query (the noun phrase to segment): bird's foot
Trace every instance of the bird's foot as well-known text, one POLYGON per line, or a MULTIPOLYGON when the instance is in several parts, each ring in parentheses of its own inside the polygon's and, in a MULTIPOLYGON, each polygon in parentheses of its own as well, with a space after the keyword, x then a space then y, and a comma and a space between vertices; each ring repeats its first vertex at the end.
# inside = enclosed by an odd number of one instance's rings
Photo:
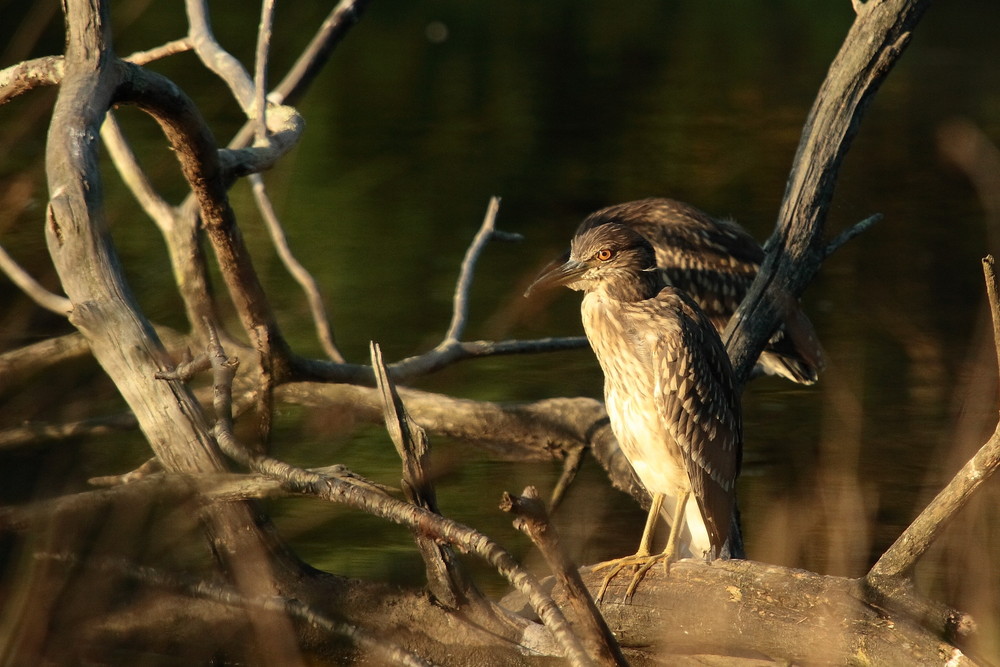
POLYGON ((637 587, 648 571, 659 561, 663 561, 665 574, 669 575, 670 559, 664 554, 651 554, 640 552, 633 555, 596 564, 591 568, 595 571, 611 568, 611 570, 605 577, 595 599, 599 604, 602 600, 612 579, 622 570, 630 567, 635 568, 635 572, 623 599, 625 603, 629 602, 637 587))

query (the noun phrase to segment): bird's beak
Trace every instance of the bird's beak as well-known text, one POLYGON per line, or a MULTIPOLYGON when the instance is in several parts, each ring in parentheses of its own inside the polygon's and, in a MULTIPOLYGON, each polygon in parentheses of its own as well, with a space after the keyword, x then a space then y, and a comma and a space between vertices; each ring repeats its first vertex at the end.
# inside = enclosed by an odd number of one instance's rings
POLYGON ((534 291, 572 283, 585 273, 589 268, 586 263, 567 258, 565 262, 550 264, 532 284, 525 291, 524 296, 528 297, 534 291))

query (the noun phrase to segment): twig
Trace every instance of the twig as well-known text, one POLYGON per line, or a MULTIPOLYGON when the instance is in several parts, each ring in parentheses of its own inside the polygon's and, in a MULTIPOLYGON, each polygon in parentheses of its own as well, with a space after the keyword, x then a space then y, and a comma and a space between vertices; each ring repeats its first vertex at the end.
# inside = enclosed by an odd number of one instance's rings
POLYGON ((187 382, 197 375, 208 370, 212 367, 211 361, 208 355, 202 354, 194 358, 181 363, 168 370, 159 371, 154 374, 154 379, 167 380, 174 380, 183 382, 187 382))
POLYGON ((340 0, 327 17, 307 47, 274 91, 273 96, 285 104, 295 104, 302 96, 331 55, 334 48, 342 41, 349 31, 358 21, 372 0, 340 0))
MULTIPOLYGON (((391 378, 400 383, 443 369, 457 362, 484 357, 518 354, 536 354, 583 349, 589 345, 585 337, 553 337, 533 340, 480 341, 459 342, 445 347, 439 346, 423 354, 403 359, 388 366, 391 378)), ((295 379, 302 381, 313 380, 335 382, 374 384, 374 376, 370 366, 357 364, 335 364, 319 360, 296 358, 294 362, 295 379)))
POLYGON ((155 48, 143 51, 137 51, 123 58, 123 60, 139 65, 143 65, 169 56, 188 51, 192 49, 192 45, 189 39, 186 37, 171 41, 155 48))
POLYGON ((267 104, 267 65, 272 32, 274 8, 274 0, 263 0, 256 48, 254 82, 254 112, 252 117, 255 121, 257 138, 259 142, 265 142, 267 135, 266 110, 267 104))
MULTIPOLYGON (((372 0, 341 0, 329 14, 299 58, 283 79, 267 97, 276 104, 294 104, 298 102, 328 60, 334 49, 346 35, 349 30, 359 19, 372 0)), ((253 124, 247 121, 228 144, 230 150, 248 145, 253 135, 253 124)))
POLYGON ((252 80, 240 62, 221 47, 215 38, 210 25, 206 3, 202 0, 185 0, 185 6, 188 18, 189 28, 188 38, 199 58, 212 71, 230 88, 237 103, 248 117, 253 117, 253 109, 254 92, 252 80))
POLYGON ((987 255, 982 261, 986 282, 988 298, 991 312, 994 335, 994 343, 997 351, 998 361, 998 369, 1000 369, 1000 300, 997 275, 995 261, 993 255, 987 255))
POLYGON ((439 347, 451 345, 458 342, 464 331, 468 314, 468 299, 475 265, 485 245, 493 235, 496 217, 501 199, 495 196, 490 199, 482 225, 466 252, 462 264, 454 295, 452 319, 444 339, 439 347))
MULTIPOLYGON (((93 516, 102 512, 114 503, 126 504, 156 502, 175 507, 186 501, 193 500, 198 504, 227 503, 253 499, 285 498, 302 495, 282 487, 282 480, 261 474, 160 472, 137 477, 133 474, 152 465, 151 459, 137 470, 121 475, 95 477, 87 480, 90 485, 102 488, 69 494, 16 506, 0 506, 0 531, 22 532, 61 517, 93 516)), ((360 486, 372 492, 386 495, 390 492, 397 491, 356 474, 342 465, 333 465, 309 470, 321 475, 342 480, 345 484, 360 486)))
MULTIPOLYGON (((1000 423, 992 436, 886 551, 871 569, 866 578, 869 582, 878 583, 878 579, 907 577, 919 559, 953 518, 966 504, 979 487, 995 473, 1000 464, 1000 423)), ((998 356, 1000 360, 1000 301, 998 297, 997 279, 993 256, 988 256, 983 260, 998 356)))
POLYGON ((883 219, 882 213, 876 213, 860 221, 842 232, 825 247, 824 254, 824 259, 828 258, 842 246, 854 238, 865 232, 883 219))
POLYGON ((576 566, 563 550, 556 529, 551 523, 535 487, 529 485, 518 498, 505 492, 500 507, 502 511, 514 513, 517 517, 513 525, 528 536, 540 551, 558 581, 565 589, 572 613, 571 622, 582 635, 581 639, 585 647, 598 664, 609 665, 628 665, 620 648, 583 581, 576 566))
POLYGON ((0 105, 4 104, 17 97, 38 87, 54 85, 63 79, 65 62, 62 56, 46 56, 30 60, 24 61, 0 70, 0 105))
POLYGON ((586 450, 586 447, 581 446, 570 451, 563 462, 563 469, 550 497, 549 504, 549 511, 554 513, 561 503, 578 473, 583 461, 586 450))
POLYGON ((345 360, 334 342, 334 336, 316 280, 302 264, 293 256, 282 226, 276 214, 266 191, 263 179, 259 174, 251 174, 249 178, 256 201, 279 257, 289 272, 302 288, 309 305, 318 339, 328 357, 335 363, 342 364, 345 360))
POLYGON ((61 316, 66 316, 72 308, 72 302, 65 297, 54 293, 46 289, 39 283, 0 246, 0 270, 31 299, 41 307, 61 316))

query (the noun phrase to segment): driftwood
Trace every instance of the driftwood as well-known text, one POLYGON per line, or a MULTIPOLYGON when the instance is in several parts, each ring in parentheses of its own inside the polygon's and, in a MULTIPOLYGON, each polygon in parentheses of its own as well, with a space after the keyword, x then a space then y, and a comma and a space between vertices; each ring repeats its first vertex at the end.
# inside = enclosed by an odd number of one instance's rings
MULTIPOLYGON (((67 317, 79 333, 0 355, 3 383, 56 369, 66 360, 92 354, 126 401, 129 414, 0 433, 0 446, 21 447, 115 427, 140 432, 155 459, 132 473, 93 480, 104 488, 0 510, 0 531, 44 536, 31 550, 37 561, 20 597, 6 602, 4 662, 104 660, 164 654, 180 646, 187 661, 225 656, 254 663, 305 664, 312 655, 339 661, 357 657, 408 664, 528 664, 560 655, 573 664, 678 663, 715 657, 719 664, 846 662, 974 664, 960 647, 975 625, 969 616, 923 597, 911 585, 913 564, 999 463, 997 434, 863 578, 850 580, 748 561, 676 564, 668 578, 653 569, 629 606, 608 601, 598 608, 586 592, 600 581, 563 555, 536 493, 504 501, 549 561, 557 577, 541 583, 493 539, 440 514, 424 463, 428 435, 455 437, 508 460, 565 462, 569 481, 584 451, 592 452, 616 486, 649 503, 615 444, 599 401, 564 397, 515 406, 457 399, 397 385, 463 360, 489 355, 537 353, 582 346, 580 338, 527 341, 463 341, 469 287, 479 252, 489 239, 503 237, 493 226, 498 204, 494 199, 461 268, 451 321, 440 345, 417 357, 386 364, 374 345, 371 365, 347 364, 338 350, 312 280, 288 252, 258 173, 280 161, 299 138, 303 122, 292 105, 369 3, 341 1, 283 82, 265 97, 267 45, 273 3, 265 3, 253 77, 213 39, 204 2, 186 2, 190 32, 185 38, 127 58, 116 57, 105 1, 68 0, 66 8, 67 45, 64 57, 26 61, 0 72, 0 104, 42 86, 59 86, 46 147, 50 198, 44 230, 65 297, 48 292, 4 256, 0 265, 40 306, 67 317), (427 590, 404 590, 316 571, 289 550, 254 500, 289 495, 351 506, 411 530, 427 568, 427 590), (337 466, 306 471, 267 454, 274 403, 347 410, 356 419, 386 424, 403 462, 402 495, 337 466), (98 168, 99 134, 129 188, 164 235, 191 332, 183 334, 152 326, 131 296, 107 230, 98 168), (328 360, 307 359, 292 350, 276 322, 245 245, 226 191, 240 177, 249 177, 276 244, 306 290, 328 360), (188 49, 218 75, 247 115, 247 126, 222 149, 194 104, 178 87, 142 64, 188 49), (217 567, 210 576, 167 573, 137 566, 138 545, 121 545, 101 529, 100 517, 113 516, 121 534, 169 506, 166 521, 193 544, 206 543, 217 567), (117 105, 135 105, 158 121, 192 191, 186 203, 171 207, 154 192, 108 112, 117 105), (201 236, 210 243, 249 347, 223 328, 208 281, 201 236), (480 558, 506 578, 517 593, 498 603, 479 592, 457 554, 480 558), (242 442, 234 418, 253 411, 252 442, 242 442), (70 577, 77 577, 75 604, 54 605, 70 577), (195 391, 188 386, 192 376, 212 371, 212 387, 195 391), (71 627, 74 636, 49 637, 49 627, 71 627), (186 347, 200 352, 183 364, 175 361, 186 347)), ((783 303, 799 297, 830 252, 872 223, 868 220, 830 242, 823 226, 839 168, 866 106, 903 51, 929 1, 887 0, 856 4, 857 16, 809 114, 762 270, 724 337, 742 385, 774 328, 783 303)), ((995 321, 1000 321, 991 261, 986 269, 995 321)))

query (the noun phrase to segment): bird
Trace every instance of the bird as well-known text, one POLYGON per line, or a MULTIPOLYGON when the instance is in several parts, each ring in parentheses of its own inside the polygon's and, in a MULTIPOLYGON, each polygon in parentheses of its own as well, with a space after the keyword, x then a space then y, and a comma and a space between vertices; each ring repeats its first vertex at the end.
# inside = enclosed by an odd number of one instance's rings
MULTIPOLYGON (((612 223, 629 226, 648 240, 655 250, 656 262, 665 282, 686 292, 694 299, 720 333, 724 331, 728 322, 748 291, 764 258, 764 251, 751 235, 734 221, 715 218, 691 205, 670 198, 648 198, 609 206, 587 216, 579 225, 576 234, 601 225, 612 223)), ((754 371, 754 375, 776 375, 803 385, 814 385, 825 365, 824 353, 814 327, 795 298, 785 304, 782 321, 760 356, 754 371)), ((557 263, 565 261, 565 254, 557 263)))
POLYGON ((629 600, 646 571, 661 559, 667 572, 678 556, 700 556, 710 560, 727 555, 727 543, 739 540, 736 516, 736 481, 740 471, 743 443, 741 409, 732 367, 717 330, 692 298, 675 287, 665 285, 651 244, 632 227, 617 222, 582 227, 572 240, 569 259, 540 276, 525 293, 562 285, 584 293, 581 308, 583 327, 604 374, 604 396, 611 427, 621 449, 653 499, 638 550, 633 556, 613 560, 598 566, 611 568, 597 596, 601 600, 609 582, 623 567, 638 567, 625 596, 629 600), (653 533, 662 508, 669 512, 671 531, 662 554, 652 553, 653 533))

